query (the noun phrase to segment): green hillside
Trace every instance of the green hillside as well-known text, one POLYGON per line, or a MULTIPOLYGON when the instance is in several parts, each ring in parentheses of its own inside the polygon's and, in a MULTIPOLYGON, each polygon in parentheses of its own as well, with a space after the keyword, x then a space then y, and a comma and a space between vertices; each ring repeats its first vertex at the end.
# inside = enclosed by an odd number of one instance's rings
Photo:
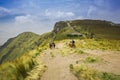
POLYGON ((120 35, 119 37, 120 31, 120 25, 107 21, 97 20, 75 20, 71 21, 62 21, 58 22, 55 24, 53 32, 55 32, 57 34, 56 39, 71 38, 91 38, 95 37, 93 38, 106 39, 120 39, 120 35))
POLYGON ((1 45, 0 52, 0 63, 7 61, 11 61, 11 60, 15 59, 15 58, 20 56, 26 52, 35 48, 36 47, 38 47, 40 43, 39 44, 39 40, 40 36, 36 34, 29 32, 25 32, 23 33, 18 35, 17 37, 9 39, 2 47, 1 45))
POLYGON ((11 61, 18 57, 19 57, 31 50, 35 49, 36 48, 40 45, 43 46, 41 45, 45 45, 45 43, 50 41, 55 34, 52 32, 47 33, 40 35, 30 32, 26 32, 19 34, 17 37, 9 39, 4 45, 0 47, 0 63, 6 62, 7 61, 11 61))

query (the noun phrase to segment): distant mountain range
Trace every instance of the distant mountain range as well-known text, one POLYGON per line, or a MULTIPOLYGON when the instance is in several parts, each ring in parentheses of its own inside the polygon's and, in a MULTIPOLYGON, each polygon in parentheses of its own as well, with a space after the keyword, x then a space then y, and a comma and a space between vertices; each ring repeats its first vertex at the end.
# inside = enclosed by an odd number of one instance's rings
POLYGON ((20 34, 14 38, 9 39, 5 44, 0 47, 0 64, 5 62, 7 61, 11 61, 18 57, 22 56, 22 55, 31 50, 50 42, 50 41, 66 39, 73 39, 77 38, 81 39, 88 38, 105 39, 120 39, 120 25, 118 24, 113 23, 108 21, 96 20, 73 20, 71 21, 60 21, 55 24, 54 29, 50 32, 40 35, 30 32, 25 32, 20 34))

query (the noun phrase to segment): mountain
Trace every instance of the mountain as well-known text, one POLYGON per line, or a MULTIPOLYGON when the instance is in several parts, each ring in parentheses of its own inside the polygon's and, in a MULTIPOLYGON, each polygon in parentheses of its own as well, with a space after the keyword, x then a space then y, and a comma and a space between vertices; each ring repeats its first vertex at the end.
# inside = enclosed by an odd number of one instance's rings
POLYGON ((93 38, 97 38, 101 39, 99 38, 106 39, 120 39, 120 35, 119 37, 120 31, 120 25, 118 24, 113 23, 109 21, 101 20, 73 20, 71 21, 60 21, 55 24, 53 31, 54 32, 57 34, 56 37, 57 40, 65 38, 91 38, 95 37, 93 38))
POLYGON ((0 64, 7 61, 11 61, 15 59, 16 58, 20 57, 21 56, 29 51, 34 49, 41 45, 41 46, 50 41, 54 35, 54 34, 53 32, 45 33, 41 35, 36 34, 31 32, 25 32, 20 34, 14 38, 9 39, 5 44, 0 47, 0 64))
POLYGON ((5 44, 0 47, 0 63, 6 62, 7 61, 11 61, 21 56, 27 52, 38 47, 38 46, 42 46, 51 41, 57 40, 68 39, 73 39, 77 38, 81 39, 88 38, 105 39, 120 39, 120 35, 119 37, 120 31, 120 25, 118 24, 113 23, 109 21, 97 20, 74 20, 70 21, 62 21, 56 22, 54 27, 52 31, 47 33, 45 33, 41 35, 36 34, 31 32, 25 32, 18 35, 17 37, 9 39, 5 44))
POLYGON ((9 39, 4 45, 0 47, 0 63, 7 61, 11 61, 11 60, 15 59, 15 58, 20 56, 26 52, 35 48, 39 46, 40 42, 39 44, 39 40, 40 36, 34 33, 30 32, 25 32, 23 33, 18 35, 17 37, 9 39))

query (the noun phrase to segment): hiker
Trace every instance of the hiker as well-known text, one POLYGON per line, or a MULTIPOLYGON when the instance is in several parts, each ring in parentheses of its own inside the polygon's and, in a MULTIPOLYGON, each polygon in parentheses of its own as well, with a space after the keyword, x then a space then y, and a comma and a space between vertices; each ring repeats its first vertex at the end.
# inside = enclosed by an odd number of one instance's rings
POLYGON ((49 45, 49 47, 50 49, 55 48, 55 43, 54 42, 50 42, 49 45))
POLYGON ((73 40, 71 40, 69 44, 70 47, 75 48, 76 46, 75 45, 75 41, 73 40))

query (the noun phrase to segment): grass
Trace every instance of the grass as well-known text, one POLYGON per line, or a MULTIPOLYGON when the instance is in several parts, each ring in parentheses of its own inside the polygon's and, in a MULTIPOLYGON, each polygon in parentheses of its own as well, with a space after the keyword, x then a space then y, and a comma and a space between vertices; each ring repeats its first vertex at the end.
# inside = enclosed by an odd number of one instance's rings
POLYGON ((39 41, 38 41, 40 37, 40 36, 31 32, 26 32, 19 34, 19 35, 5 43, 6 44, 1 47, 3 48, 0 48, 0 54, 1 52, 0 57, 0 62, 1 60, 0 64, 1 63, 14 60, 16 58, 21 56, 25 53, 29 51, 34 49, 39 46, 39 41))
POLYGON ((45 71, 46 71, 47 67, 47 66, 43 64, 40 62, 39 61, 38 65, 33 68, 28 74, 28 76, 23 80, 40 80, 40 78, 45 71))
POLYGON ((35 63, 30 61, 25 61, 27 62, 21 61, 17 60, 19 61, 13 62, 9 62, 1 65, 0 68, 0 80, 9 80, 7 79, 12 80, 22 80, 28 75, 27 72, 29 72, 35 65, 35 63))
POLYGON ((70 70, 78 79, 79 80, 120 80, 120 76, 118 75, 112 74, 114 73, 100 72, 94 69, 88 67, 84 65, 79 65, 81 64, 74 65, 70 64, 70 70))
POLYGON ((62 48, 60 51, 60 53, 62 56, 66 56, 72 54, 76 53, 75 52, 75 49, 74 49, 67 47, 66 48, 62 48))
POLYGON ((89 57, 85 58, 84 62, 87 63, 92 63, 100 61, 102 61, 102 58, 93 56, 87 56, 89 57))
POLYGON ((53 59, 55 56, 51 51, 50 54, 53 59))
MULTIPOLYGON (((84 53, 83 49, 84 50, 89 49, 95 50, 93 49, 98 50, 113 50, 120 51, 120 40, 113 40, 101 39, 97 40, 99 39, 74 39, 75 41, 76 48, 72 49, 75 50, 77 50, 75 51, 82 53, 80 52, 84 53)), ((70 49, 70 47, 68 45, 71 40, 72 39, 64 39, 66 40, 57 41, 57 43, 66 43, 62 46, 65 47, 63 48, 70 49)))
POLYGON ((85 50, 90 50, 88 49, 93 50, 105 50, 116 51, 120 51, 120 40, 107 40, 99 39, 101 40, 91 39, 74 39, 75 41, 76 48, 70 48, 69 45, 68 45, 71 40, 69 39, 64 39, 66 40, 56 41, 56 44, 60 44, 59 43, 63 44, 62 49, 59 50, 59 52, 62 56, 66 56, 70 54, 86 54, 85 50))
POLYGON ((0 65, 0 80, 9 80, 7 79, 12 80, 24 80, 24 79, 28 77, 26 76, 31 76, 29 72, 31 72, 31 70, 38 70, 39 67, 40 71, 39 69, 40 72, 38 73, 42 74, 46 69, 45 65, 44 64, 40 64, 38 60, 36 58, 39 54, 40 56, 41 51, 42 53, 42 47, 41 49, 35 50, 33 50, 29 52, 26 54, 25 54, 22 56, 18 58, 17 58, 14 60, 13 61, 4 63, 0 65))
POLYGON ((84 54, 85 53, 82 49, 78 48, 76 48, 75 51, 75 53, 80 54, 84 54))
POLYGON ((101 40, 89 39, 84 39, 82 40, 76 40, 76 46, 82 49, 92 49, 92 50, 96 49, 99 50, 97 49, 104 50, 115 50, 120 51, 120 40, 107 40, 99 39, 101 40))

